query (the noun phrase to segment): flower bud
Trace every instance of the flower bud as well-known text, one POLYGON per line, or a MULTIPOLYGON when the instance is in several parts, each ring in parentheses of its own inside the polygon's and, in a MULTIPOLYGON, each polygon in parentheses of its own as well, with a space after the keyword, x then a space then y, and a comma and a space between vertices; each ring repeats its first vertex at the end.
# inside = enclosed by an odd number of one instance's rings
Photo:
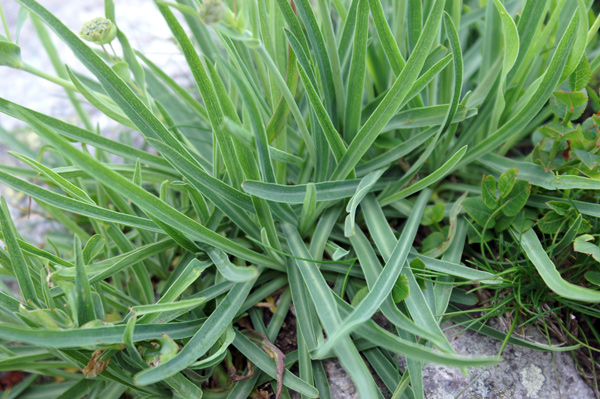
POLYGON ((217 23, 221 21, 225 13, 226 9, 221 0, 205 0, 200 7, 199 12, 199 17, 202 22, 208 25, 217 23))
POLYGON ((79 33, 80 36, 85 40, 98 44, 106 44, 112 41, 116 37, 117 31, 116 25, 109 19, 98 17, 84 24, 79 33))
POLYGON ((21 50, 19 46, 13 43, 5 41, 0 40, 0 66, 9 66, 15 68, 21 68, 23 64, 21 57, 21 50))

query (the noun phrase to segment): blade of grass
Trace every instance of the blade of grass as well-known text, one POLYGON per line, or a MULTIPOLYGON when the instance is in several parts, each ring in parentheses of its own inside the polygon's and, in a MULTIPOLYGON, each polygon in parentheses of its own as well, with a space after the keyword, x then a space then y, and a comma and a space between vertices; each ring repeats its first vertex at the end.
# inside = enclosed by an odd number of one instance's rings
POLYGON ((66 141, 44 126, 38 123, 30 114, 26 115, 22 114, 40 135, 50 142, 64 154, 97 180, 120 191, 148 213, 157 217, 166 224, 178 227, 178 231, 184 234, 189 238, 200 241, 218 248, 252 262, 256 262, 262 265, 282 269, 281 265, 272 259, 240 245, 208 229, 184 215, 142 188, 137 186, 105 166, 90 156, 70 146, 66 141))
POLYGON ((544 281, 550 289, 560 296, 569 299, 585 302, 600 303, 600 291, 590 289, 575 285, 564 280, 554 264, 550 259, 547 254, 533 229, 530 229, 521 234, 511 229, 512 234, 520 244, 525 253, 537 270, 544 281))
POLYGON ((444 1, 436 0, 426 24, 413 53, 391 88, 375 111, 363 126, 350 144, 346 153, 334 171, 331 179, 336 180, 345 178, 351 172, 371 146, 380 133, 382 129, 389 121, 397 111, 398 107, 410 90, 412 83, 417 79, 436 34, 442 15, 444 1))
POLYGON ((15 226, 12 220, 4 197, 0 195, 0 226, 2 230, 3 238, 10 260, 12 268, 12 272, 16 278, 24 301, 31 304, 41 306, 39 302, 32 278, 28 263, 23 254, 17 240, 18 234, 15 226))
POLYGON ((391 292, 404 266, 410 248, 415 238, 416 234, 423 212, 432 192, 426 189, 422 191, 418 198, 411 215, 406 223, 401 237, 396 245, 385 266, 372 288, 367 295, 341 324, 333 334, 329 334, 325 343, 313 351, 313 356, 319 358, 331 350, 337 341, 351 333, 357 326, 371 318, 374 313, 378 310, 385 299, 391 292))
POLYGON ((195 334, 177 354, 175 357, 153 368, 144 370, 138 373, 134 377, 134 381, 136 385, 148 385, 160 381, 166 377, 169 377, 183 370, 192 364, 212 347, 230 324, 249 293, 255 281, 238 284, 232 288, 225 298, 210 315, 195 334))
MULTIPOLYGON (((0 324, 0 337, 7 340, 25 343, 41 347, 52 348, 63 348, 94 347, 98 345, 124 344, 123 337, 126 325, 100 327, 77 328, 67 330, 37 329, 18 327, 6 324, 0 324)), ((133 338, 134 342, 162 338, 164 333, 173 339, 181 339, 191 337, 196 332, 203 321, 196 320, 189 322, 177 322, 164 325, 138 325, 133 338)))

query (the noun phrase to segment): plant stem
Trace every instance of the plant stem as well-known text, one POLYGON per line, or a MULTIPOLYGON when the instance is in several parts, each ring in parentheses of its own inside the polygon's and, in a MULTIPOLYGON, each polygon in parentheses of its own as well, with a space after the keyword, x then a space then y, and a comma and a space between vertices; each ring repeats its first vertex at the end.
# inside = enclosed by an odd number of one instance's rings
POLYGON ((0 2, 0 17, 2 21, 5 31, 7 38, 11 43, 12 41, 12 40, 8 27, 4 14, 1 4, 0 2))
POLYGON ((55 76, 38 69, 28 64, 24 64, 21 68, 22 70, 61 86, 67 89, 78 91, 76 87, 70 82, 64 79, 55 76))
MULTIPOLYGON (((64 79, 54 76, 36 68, 28 64, 24 64, 20 69, 24 71, 32 74, 46 80, 59 85, 67 89, 80 93, 76 86, 72 83, 64 79)), ((103 94, 97 92, 93 92, 97 97, 112 104, 113 100, 109 97, 103 94)))

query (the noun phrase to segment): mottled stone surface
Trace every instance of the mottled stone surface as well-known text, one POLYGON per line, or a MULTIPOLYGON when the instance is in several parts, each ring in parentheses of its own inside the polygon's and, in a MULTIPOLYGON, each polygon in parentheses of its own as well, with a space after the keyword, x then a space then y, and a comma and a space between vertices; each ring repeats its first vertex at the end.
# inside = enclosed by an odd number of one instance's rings
MULTIPOLYGON (((593 391, 583 380, 577 372, 573 361, 569 353, 556 352, 554 356, 556 372, 551 353, 532 350, 508 344, 502 354, 503 362, 487 369, 478 368, 470 369, 470 378, 465 377, 459 369, 430 364, 424 368, 425 398, 430 399, 453 399, 458 397, 464 399, 555 399, 564 398, 591 399, 595 398, 593 391)), ((496 355, 500 349, 501 342, 469 330, 453 337, 459 330, 451 329, 446 332, 453 346, 460 355, 471 356, 496 355)), ((359 398, 350 379, 338 363, 329 360, 326 364, 326 370, 332 380, 331 392, 333 399, 351 399, 359 398)), ((534 330, 529 330, 526 335, 541 343, 546 342, 540 333, 534 330)), ((387 392, 383 397, 389 397, 387 392)))
MULTIPOLYGON (((452 399, 466 389, 463 398, 468 399, 484 398, 499 399, 531 399, 542 398, 546 399, 563 398, 595 398, 593 391, 583 380, 576 371, 573 361, 569 353, 555 353, 553 362, 552 353, 536 351, 508 344, 502 355, 504 361, 498 365, 485 369, 471 369, 471 379, 466 378, 457 370, 429 364, 425 369, 426 397, 433 399, 452 399), (469 387, 471 381, 475 382, 469 387)), ((471 331, 467 331, 455 337, 451 341, 459 354, 474 356, 481 355, 494 355, 500 350, 501 342, 481 335, 471 331)), ((544 342, 544 339, 538 331, 529 330, 527 335, 539 342, 544 342)), ((455 329, 448 332, 454 333, 455 329)))
POLYGON ((352 381, 337 360, 327 360, 324 362, 325 370, 330 380, 330 388, 332 399, 357 398, 358 395, 352 381))

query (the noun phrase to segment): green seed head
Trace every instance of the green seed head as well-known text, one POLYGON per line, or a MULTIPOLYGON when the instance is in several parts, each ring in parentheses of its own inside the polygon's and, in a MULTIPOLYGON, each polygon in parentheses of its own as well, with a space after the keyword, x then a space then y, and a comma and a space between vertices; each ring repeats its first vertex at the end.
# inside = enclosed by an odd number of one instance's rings
POLYGON ((202 22, 208 25, 217 23, 221 21, 225 13, 226 9, 221 0, 205 0, 201 6, 199 12, 199 17, 202 22))
POLYGON ((84 24, 79 33, 80 36, 85 40, 98 44, 106 44, 112 41, 116 37, 117 31, 116 25, 111 21, 105 18, 98 17, 84 24))

